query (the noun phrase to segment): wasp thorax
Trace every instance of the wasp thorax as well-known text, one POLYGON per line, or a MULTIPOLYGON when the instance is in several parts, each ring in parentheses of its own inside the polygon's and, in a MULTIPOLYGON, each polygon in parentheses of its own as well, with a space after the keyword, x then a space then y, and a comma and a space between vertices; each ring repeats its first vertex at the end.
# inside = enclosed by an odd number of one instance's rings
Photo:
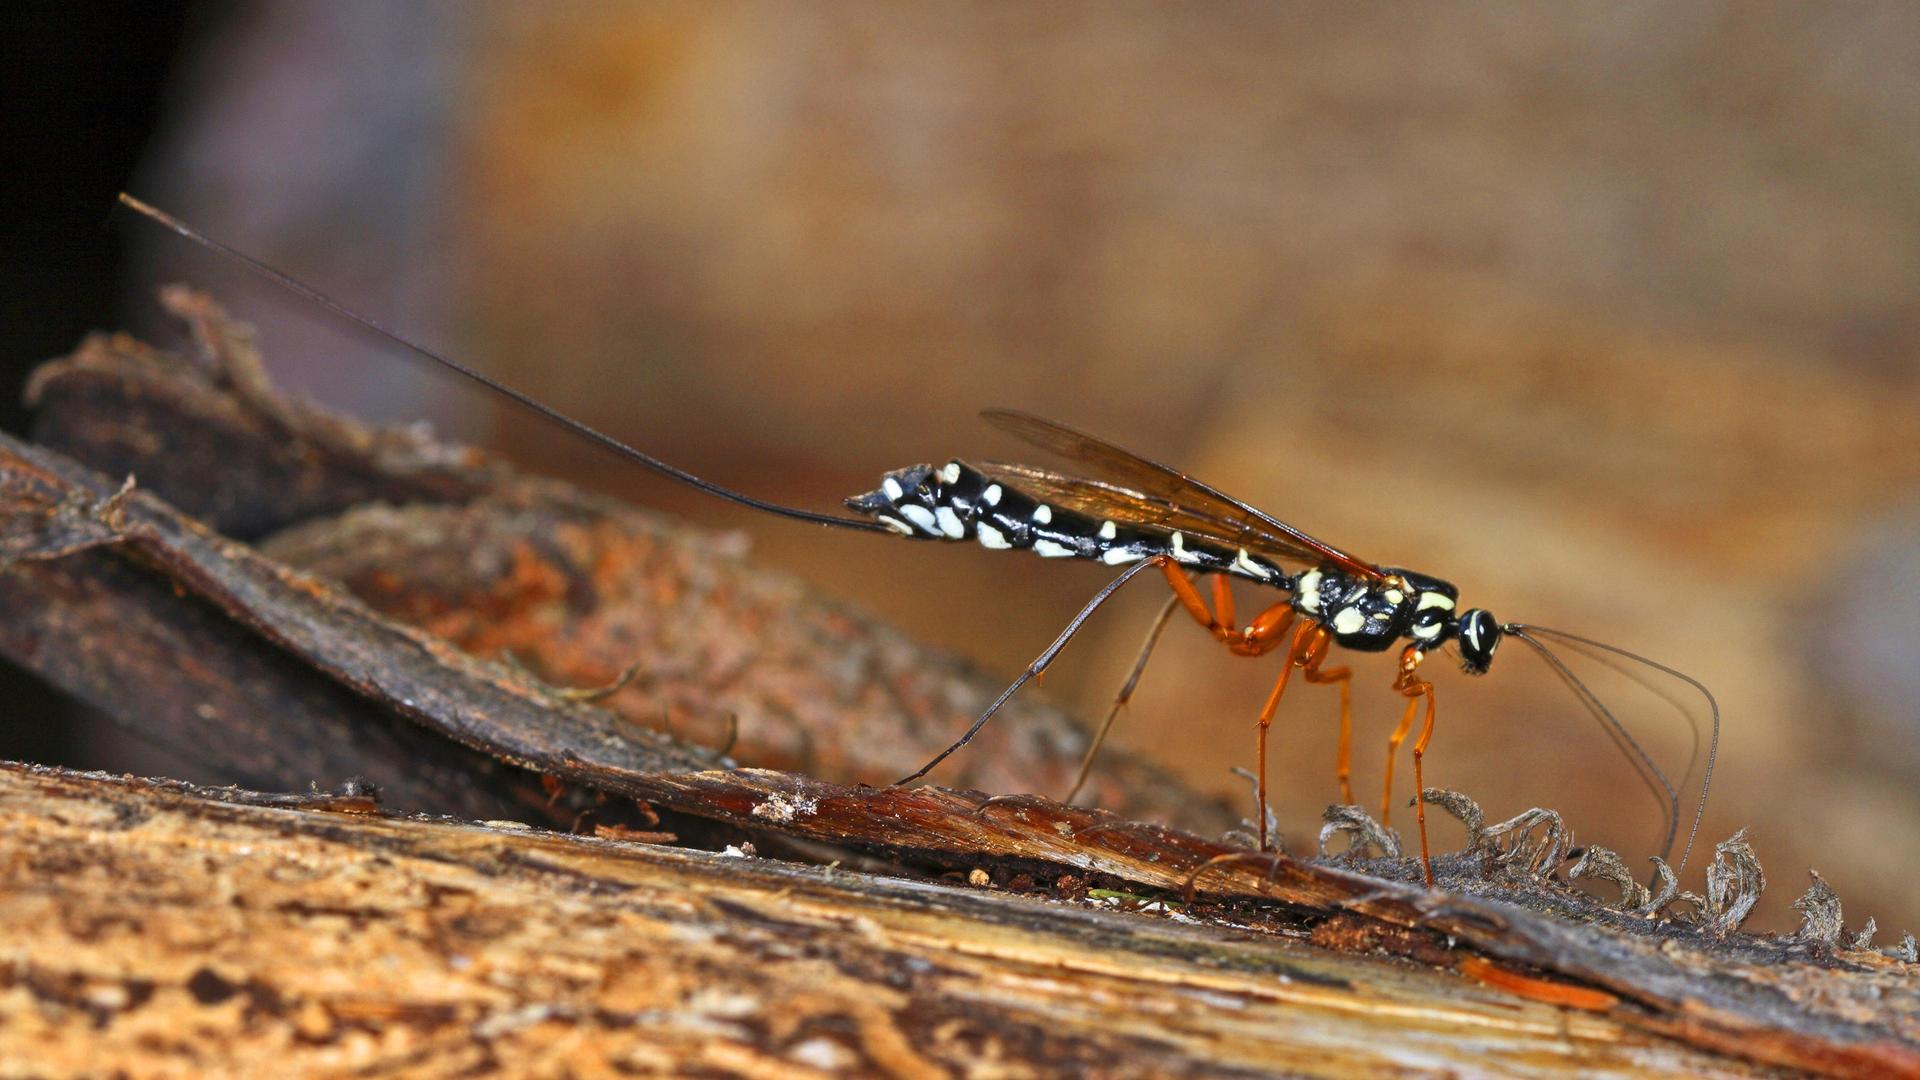
POLYGON ((1364 651, 1382 651, 1408 636, 1423 649, 1443 642, 1453 630, 1457 590, 1448 582, 1412 571, 1386 569, 1381 577, 1359 577, 1325 565, 1300 576, 1296 583, 1294 607, 1330 629, 1341 646, 1364 651))

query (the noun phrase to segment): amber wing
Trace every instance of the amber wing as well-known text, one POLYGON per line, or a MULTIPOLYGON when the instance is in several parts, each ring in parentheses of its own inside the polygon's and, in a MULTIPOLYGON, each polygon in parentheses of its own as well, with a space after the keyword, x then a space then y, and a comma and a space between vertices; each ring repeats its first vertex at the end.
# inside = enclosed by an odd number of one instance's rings
POLYGON ((989 464, 983 470, 1038 497, 1094 515, 1126 523, 1191 532, 1277 560, 1314 565, 1331 564, 1364 579, 1380 580, 1382 571, 1186 474, 1076 430, 1030 414, 995 408, 981 414, 989 423, 1085 468, 1091 475, 1083 478, 1025 465, 989 464))

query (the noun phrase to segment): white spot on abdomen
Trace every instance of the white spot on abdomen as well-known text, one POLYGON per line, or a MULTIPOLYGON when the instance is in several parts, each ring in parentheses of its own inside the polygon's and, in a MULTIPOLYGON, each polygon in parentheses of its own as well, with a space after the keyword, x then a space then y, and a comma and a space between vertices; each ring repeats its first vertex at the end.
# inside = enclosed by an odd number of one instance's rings
POLYGON ((914 529, 905 522, 892 517, 882 515, 877 516, 877 520, 886 527, 902 535, 909 536, 915 535, 914 529))
POLYGON ((889 502, 896 503, 904 496, 904 490, 901 484, 892 476, 888 476, 883 479, 883 490, 889 502))
POLYGON ((948 484, 957 483, 961 475, 961 464, 957 461, 952 461, 943 467, 940 473, 941 479, 948 484))
POLYGON ((1033 550, 1042 556, 1050 558, 1071 557, 1077 554, 1075 550, 1067 546, 1048 539, 1041 539, 1034 543, 1033 550))
POLYGON ((1101 561, 1108 565, 1118 565, 1138 561, 1146 556, 1143 553, 1125 548, 1112 548, 1102 553, 1101 561))
POLYGON ((1246 548, 1240 548, 1235 559, 1235 566, 1248 574, 1265 580, 1270 578, 1271 574, 1269 570, 1253 562, 1246 548))
POLYGON ((1109 540, 1115 540, 1117 536, 1117 526, 1115 522, 1110 520, 1103 522, 1097 535, 1102 539, 1109 540))
POLYGON ((986 522, 982 521, 976 524, 976 537, 982 546, 989 549, 1000 550, 1009 549, 1011 545, 1002 532, 986 522))
POLYGON ((924 507, 910 504, 899 507, 900 513, 909 520, 922 531, 931 535, 938 535, 940 531, 933 513, 924 507))
POLYGON ((1186 547, 1183 533, 1175 530, 1171 535, 1171 553, 1175 560, 1184 563, 1190 563, 1200 561, 1199 553, 1189 551, 1186 547))
POLYGON ((999 484, 992 484, 985 489, 982 496, 984 502, 989 506, 997 506, 1002 498, 1003 490, 999 484))
POLYGON ((1032 520, 1037 523, 1042 524, 1049 524, 1052 520, 1052 512, 1049 506, 1045 504, 1041 504, 1032 512, 1032 520))

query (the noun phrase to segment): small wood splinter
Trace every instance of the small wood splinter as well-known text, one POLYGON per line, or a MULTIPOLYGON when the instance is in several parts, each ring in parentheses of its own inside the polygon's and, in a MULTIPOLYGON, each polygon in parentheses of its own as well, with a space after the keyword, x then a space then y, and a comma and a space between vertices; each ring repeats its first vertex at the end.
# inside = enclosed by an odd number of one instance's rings
POLYGON ((1537 1002, 1588 1011, 1604 1012, 1619 1004, 1620 1000, 1616 995, 1596 989, 1524 975, 1480 957, 1466 956, 1459 961, 1458 967, 1462 974, 1484 984, 1537 1002))

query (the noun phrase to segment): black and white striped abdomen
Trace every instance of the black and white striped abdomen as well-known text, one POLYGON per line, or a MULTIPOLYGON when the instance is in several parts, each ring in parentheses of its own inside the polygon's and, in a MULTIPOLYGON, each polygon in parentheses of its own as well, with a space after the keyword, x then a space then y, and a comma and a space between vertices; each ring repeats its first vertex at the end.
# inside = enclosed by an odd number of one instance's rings
POLYGON ((1291 588, 1291 579, 1275 565, 1246 551, 1166 529, 1103 520, 1067 508, 1051 506, 1011 486, 1000 483, 959 461, 951 461, 942 467, 914 466, 885 474, 881 489, 846 500, 846 505, 911 539, 976 540, 985 548, 1030 550, 1044 557, 1092 559, 1116 566, 1163 554, 1194 570, 1231 574, 1276 587, 1291 588))

